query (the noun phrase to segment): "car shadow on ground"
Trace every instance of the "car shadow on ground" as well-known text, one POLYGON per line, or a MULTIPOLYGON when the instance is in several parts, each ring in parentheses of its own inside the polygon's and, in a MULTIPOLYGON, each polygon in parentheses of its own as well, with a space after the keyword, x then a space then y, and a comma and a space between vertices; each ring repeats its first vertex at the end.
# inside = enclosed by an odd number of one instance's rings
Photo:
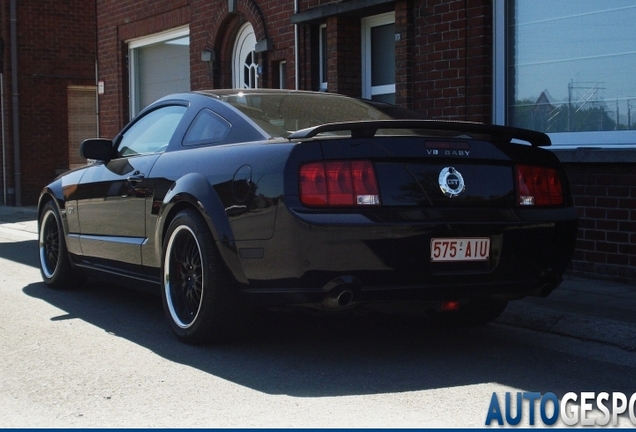
POLYGON ((24 241, 5 243, 0 243, 0 257, 22 264, 37 268, 39 268, 38 255, 38 240, 26 240, 24 241))
POLYGON ((252 324, 253 331, 241 340, 229 343, 192 346, 177 341, 170 331, 164 317, 160 297, 90 280, 86 287, 63 291, 50 289, 44 283, 32 283, 22 290, 28 295, 45 301, 66 312, 51 320, 80 319, 100 328, 114 337, 124 338, 146 348, 171 361, 183 364, 261 392, 302 397, 316 397, 404 392, 497 382, 514 388, 556 392, 559 396, 569 391, 577 391, 573 383, 585 390, 596 388, 599 382, 617 391, 634 379, 634 372, 625 366, 625 374, 618 373, 619 366, 598 362, 596 376, 581 376, 582 364, 594 361, 553 350, 541 349, 516 341, 525 334, 516 329, 493 324, 479 328, 449 331, 433 327, 422 320, 388 315, 370 315, 346 317, 320 317, 303 314, 277 313, 258 313, 252 324), (616 376, 631 378, 616 382, 616 376))

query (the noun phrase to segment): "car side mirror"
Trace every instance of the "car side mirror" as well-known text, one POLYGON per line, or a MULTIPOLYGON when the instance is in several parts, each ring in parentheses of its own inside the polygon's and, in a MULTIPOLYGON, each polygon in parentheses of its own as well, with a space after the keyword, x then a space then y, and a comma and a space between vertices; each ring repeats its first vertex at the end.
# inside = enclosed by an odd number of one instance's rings
POLYGON ((97 138, 91 138, 83 141, 80 146, 80 155, 84 158, 107 162, 111 160, 114 156, 113 145, 113 141, 109 139, 97 138))

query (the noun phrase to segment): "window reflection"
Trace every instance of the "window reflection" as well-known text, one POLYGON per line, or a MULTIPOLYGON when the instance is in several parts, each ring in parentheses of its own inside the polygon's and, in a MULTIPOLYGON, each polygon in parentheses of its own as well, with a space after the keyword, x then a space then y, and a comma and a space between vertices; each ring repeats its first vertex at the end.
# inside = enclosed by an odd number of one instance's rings
POLYGON ((636 129, 632 111, 636 105, 636 82, 633 71, 636 61, 636 3, 632 0, 616 0, 609 2, 594 0, 516 0, 507 4, 508 22, 507 50, 508 102, 508 124, 548 132, 606 131, 636 129))

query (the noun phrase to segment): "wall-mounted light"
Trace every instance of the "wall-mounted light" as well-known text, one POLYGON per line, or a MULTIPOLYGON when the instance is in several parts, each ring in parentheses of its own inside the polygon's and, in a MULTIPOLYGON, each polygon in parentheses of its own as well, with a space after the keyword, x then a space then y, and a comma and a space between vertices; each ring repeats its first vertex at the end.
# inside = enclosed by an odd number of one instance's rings
POLYGON ((272 39, 264 38, 257 42, 255 46, 255 52, 260 53, 260 52, 271 51, 273 48, 273 44, 271 40, 272 39))
POLYGON ((201 51, 201 61, 206 62, 214 62, 215 60, 215 52, 212 50, 206 50, 208 49, 201 51))

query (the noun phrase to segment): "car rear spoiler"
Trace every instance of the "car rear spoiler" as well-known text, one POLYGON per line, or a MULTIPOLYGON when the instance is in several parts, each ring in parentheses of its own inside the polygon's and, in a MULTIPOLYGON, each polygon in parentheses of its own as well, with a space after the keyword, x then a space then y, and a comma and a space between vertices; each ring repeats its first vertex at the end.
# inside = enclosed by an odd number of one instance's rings
POLYGON ((419 120, 379 120, 375 121, 365 121, 329 123, 296 131, 287 137, 290 140, 310 139, 322 133, 340 131, 350 131, 352 138, 372 138, 379 129, 414 129, 436 131, 454 131, 460 133, 490 135, 495 142, 509 143, 514 139, 527 142, 536 147, 544 147, 552 145, 549 136, 541 132, 513 127, 480 123, 459 121, 419 120))

